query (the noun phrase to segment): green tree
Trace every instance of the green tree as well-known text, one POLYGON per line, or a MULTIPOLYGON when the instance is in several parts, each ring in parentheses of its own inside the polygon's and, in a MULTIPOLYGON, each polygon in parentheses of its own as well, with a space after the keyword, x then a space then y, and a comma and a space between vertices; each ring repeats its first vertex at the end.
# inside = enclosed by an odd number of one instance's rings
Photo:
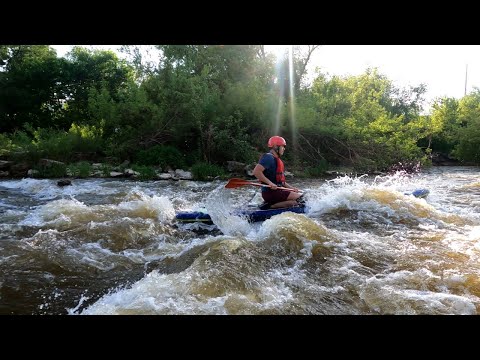
POLYGON ((403 101, 402 107, 394 107, 398 101, 391 81, 375 69, 368 69, 365 73, 358 76, 340 77, 334 76, 330 79, 320 73, 314 81, 309 91, 304 91, 298 101, 298 119, 300 148, 306 158, 317 165, 325 159, 331 162, 352 165, 363 170, 370 170, 386 168, 394 162, 422 158, 422 151, 416 144, 426 124, 421 123, 419 114, 420 97, 415 97, 413 102, 403 101), (407 122, 406 117, 411 118, 407 122))
POLYGON ((440 98, 435 100, 432 106, 432 110, 430 116, 425 117, 429 123, 427 127, 428 131, 425 136, 421 144, 435 152, 439 152, 451 155, 454 148, 458 143, 458 133, 459 125, 458 121, 459 115, 459 101, 454 98, 440 98))
POLYGON ((117 102, 121 100, 122 95, 128 88, 129 84, 134 78, 134 69, 123 60, 119 59, 117 55, 112 51, 98 50, 89 50, 85 48, 76 46, 67 55, 68 64, 66 70, 68 84, 67 88, 68 94, 66 102, 66 116, 70 123, 82 124, 95 122, 96 115, 90 112, 89 103, 89 98, 91 94, 91 90, 94 89, 98 92, 106 90, 113 101, 117 102))
POLYGON ((57 59, 55 50, 45 45, 3 45, 0 49, 0 132, 10 132, 23 128, 24 123, 29 123, 33 125, 42 127, 55 126, 57 115, 63 105, 62 100, 62 90, 63 78, 62 71, 64 63, 62 59, 57 59))
POLYGON ((457 122, 459 126, 458 131, 458 142, 452 154, 459 159, 476 163, 480 163, 480 89, 476 88, 471 93, 463 97, 459 102, 457 122))

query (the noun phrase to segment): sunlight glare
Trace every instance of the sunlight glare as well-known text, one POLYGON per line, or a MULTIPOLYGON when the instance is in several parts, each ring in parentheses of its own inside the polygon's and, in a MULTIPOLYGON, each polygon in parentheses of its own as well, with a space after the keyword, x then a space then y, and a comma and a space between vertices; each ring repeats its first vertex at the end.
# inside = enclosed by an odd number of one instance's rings
POLYGON ((281 113, 286 99, 288 99, 289 111, 289 119, 292 135, 292 141, 295 148, 296 141, 296 134, 295 113, 294 98, 295 100, 294 87, 293 49, 293 45, 265 45, 265 50, 276 55, 277 65, 276 69, 277 71, 276 83, 278 80, 279 92, 278 104, 273 131, 274 134, 279 135, 280 131, 281 113), (288 60, 288 69, 281 68, 284 59, 288 60), (288 89, 286 89, 285 81, 288 81, 288 89), (281 73, 287 70, 287 74, 281 73), (284 93, 288 91, 288 94, 284 93))
POLYGON ((265 51, 275 55, 275 56, 277 60, 282 57, 283 57, 286 52, 291 45, 264 45, 265 49, 265 51))

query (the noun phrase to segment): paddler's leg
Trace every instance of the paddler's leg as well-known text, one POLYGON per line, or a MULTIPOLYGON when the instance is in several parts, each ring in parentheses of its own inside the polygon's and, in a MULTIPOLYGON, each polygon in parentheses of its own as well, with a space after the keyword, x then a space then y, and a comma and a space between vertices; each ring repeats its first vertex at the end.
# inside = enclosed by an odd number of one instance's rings
POLYGON ((296 201, 294 200, 289 200, 281 202, 279 202, 274 204, 269 208, 273 209, 280 208, 292 207, 298 205, 296 201))
POLYGON ((302 195, 299 193, 282 190, 275 190, 268 193, 272 193, 270 197, 269 202, 273 203, 273 204, 270 208, 272 209, 290 207, 298 205, 298 204, 296 200, 297 199, 302 195))

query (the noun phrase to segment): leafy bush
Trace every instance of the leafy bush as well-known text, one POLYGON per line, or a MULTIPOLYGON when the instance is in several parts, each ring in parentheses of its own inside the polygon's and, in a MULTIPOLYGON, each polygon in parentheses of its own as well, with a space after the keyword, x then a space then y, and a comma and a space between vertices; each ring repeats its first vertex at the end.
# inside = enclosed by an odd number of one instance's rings
MULTIPOLYGON (((72 161, 77 154, 86 154, 90 157, 93 154, 102 153, 103 142, 101 138, 102 133, 101 128, 87 125, 83 126, 79 126, 73 124, 68 132, 61 130, 46 128, 40 128, 34 129, 30 124, 24 124, 26 131, 17 131, 12 135, 10 152, 13 160, 26 160, 35 163, 42 158, 47 158, 62 161, 72 161)), ((0 142, 0 149, 3 147, 0 142)))
POLYGON ((217 177, 225 178, 226 176, 224 169, 216 165, 202 162, 197 162, 199 163, 194 164, 191 169, 194 179, 199 180, 208 180, 213 177, 217 177))
POLYGON ((43 178, 56 178, 65 177, 67 168, 65 164, 58 164, 54 163, 47 166, 41 165, 34 166, 33 169, 38 171, 36 177, 43 178))
POLYGON ((136 171, 140 173, 139 179, 142 180, 151 180, 156 178, 156 173, 154 169, 148 166, 134 164, 130 167, 135 171, 136 171))
POLYGON ((72 159, 73 147, 73 142, 66 132, 47 128, 43 129, 39 128, 35 130, 31 130, 33 136, 32 143, 37 149, 30 149, 29 152, 35 157, 44 157, 60 161, 69 161, 72 159))
POLYGON ((90 176, 92 169, 90 163, 84 161, 68 165, 67 169, 72 176, 81 178, 85 178, 90 176))
POLYGON ((220 118, 216 119, 217 125, 212 129, 213 133, 211 145, 203 150, 209 155, 208 159, 212 160, 215 159, 215 162, 224 162, 230 160, 248 163, 258 160, 256 152, 249 142, 249 137, 246 130, 242 125, 244 121, 242 115, 239 111, 236 111, 234 115, 230 115, 226 119, 220 118))
POLYGON ((103 148, 103 128, 105 125, 105 121, 102 120, 98 126, 90 125, 79 125, 72 123, 67 136, 69 141, 71 141, 73 150, 80 153, 101 153, 103 148))
POLYGON ((354 168, 357 172, 362 173, 371 173, 374 171, 378 170, 378 165, 376 164, 378 163, 373 160, 366 158, 358 158, 353 165, 354 168))
POLYGON ((148 165, 152 166, 159 165, 164 169, 169 166, 175 169, 185 167, 185 162, 183 154, 177 149, 175 147, 162 145, 157 145, 144 150, 142 150, 136 153, 135 160, 138 164, 143 165, 148 165))
POLYGON ((7 136, 3 134, 0 133, 0 156, 5 156, 9 155, 12 149, 13 143, 12 145, 12 140, 7 136))
POLYGON ((15 131, 11 136, 12 145, 9 157, 14 161, 21 162, 26 161, 32 164, 37 162, 42 157, 34 143, 33 145, 32 138, 24 131, 15 131))
POLYGON ((305 174, 310 177, 321 177, 325 175, 325 173, 328 169, 328 164, 326 160, 325 159, 321 159, 318 165, 314 167, 307 167, 305 170, 305 174))
POLYGON ((103 176, 107 177, 110 176, 110 172, 112 171, 112 166, 109 164, 103 163, 101 167, 101 169, 103 176))

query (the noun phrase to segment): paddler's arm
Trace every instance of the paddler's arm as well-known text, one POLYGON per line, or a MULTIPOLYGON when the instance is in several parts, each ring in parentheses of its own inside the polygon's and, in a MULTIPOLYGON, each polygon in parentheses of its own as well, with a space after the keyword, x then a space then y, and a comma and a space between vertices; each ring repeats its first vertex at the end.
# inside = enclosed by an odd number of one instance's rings
POLYGON ((265 169, 262 165, 258 164, 257 164, 254 169, 253 171, 253 175, 260 181, 265 184, 268 184, 274 190, 278 189, 277 188, 277 185, 272 182, 265 176, 263 172, 265 169))

